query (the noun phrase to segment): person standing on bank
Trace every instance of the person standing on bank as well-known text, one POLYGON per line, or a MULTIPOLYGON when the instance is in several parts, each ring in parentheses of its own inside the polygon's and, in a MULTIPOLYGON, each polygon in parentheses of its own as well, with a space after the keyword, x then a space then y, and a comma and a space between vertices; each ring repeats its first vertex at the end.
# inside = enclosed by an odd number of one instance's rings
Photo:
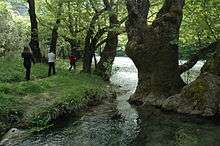
POLYGON ((48 72, 48 76, 51 76, 51 68, 53 71, 54 76, 56 72, 55 69, 55 61, 56 57, 54 53, 50 50, 48 54, 48 63, 49 67, 48 72))
POLYGON ((30 75, 31 71, 32 61, 35 65, 35 62, 31 49, 29 45, 25 45, 27 46, 24 46, 24 49, 21 55, 21 57, 22 57, 24 61, 23 60, 23 64, 26 70, 26 73, 25 78, 27 81, 30 80, 30 75))
POLYGON ((76 61, 77 59, 75 55, 73 54, 75 53, 71 53, 69 57, 70 66, 69 71, 73 70, 72 69, 73 66, 75 71, 76 69, 76 61))

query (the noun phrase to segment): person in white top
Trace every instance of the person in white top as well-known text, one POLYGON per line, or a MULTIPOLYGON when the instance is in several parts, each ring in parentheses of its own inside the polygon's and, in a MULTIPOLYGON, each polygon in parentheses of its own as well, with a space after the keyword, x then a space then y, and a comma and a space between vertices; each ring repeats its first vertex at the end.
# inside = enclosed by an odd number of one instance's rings
POLYGON ((49 67, 48 72, 48 76, 51 76, 51 69, 53 69, 53 72, 54 76, 56 72, 55 69, 55 63, 56 57, 54 53, 50 50, 48 54, 48 63, 49 67))

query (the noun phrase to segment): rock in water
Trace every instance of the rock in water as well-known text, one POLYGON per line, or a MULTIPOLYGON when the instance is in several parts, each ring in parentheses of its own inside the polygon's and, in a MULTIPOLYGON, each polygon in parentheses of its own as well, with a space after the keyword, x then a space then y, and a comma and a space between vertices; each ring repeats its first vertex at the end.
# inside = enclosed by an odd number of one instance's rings
POLYGON ((183 89, 180 94, 170 97, 166 100, 164 102, 162 105, 163 109, 178 111, 176 112, 182 113, 196 115, 209 116, 213 116, 220 113, 220 76, 215 75, 208 73, 203 73, 193 82, 185 87, 183 89))
POLYGON ((27 136, 27 132, 23 131, 20 130, 16 128, 13 128, 9 130, 3 137, 0 143, 0 146, 13 145, 17 142, 16 141, 20 140, 26 136, 27 136))
POLYGON ((220 113, 220 42, 219 40, 217 44, 215 53, 209 57, 204 66, 202 67, 200 76, 194 81, 190 84, 184 87, 180 94, 169 98, 163 103, 162 107, 166 109, 169 109, 174 110, 180 113, 195 114, 195 115, 210 116, 219 115, 220 113))
POLYGON ((118 111, 114 113, 111 118, 113 120, 123 120, 124 118, 124 116, 122 115, 123 114, 118 111))

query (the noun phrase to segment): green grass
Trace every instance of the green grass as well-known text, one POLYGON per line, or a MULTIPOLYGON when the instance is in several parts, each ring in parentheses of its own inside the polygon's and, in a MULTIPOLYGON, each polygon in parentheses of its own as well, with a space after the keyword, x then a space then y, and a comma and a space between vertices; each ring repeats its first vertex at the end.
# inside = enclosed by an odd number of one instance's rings
MULTIPOLYGON (((0 64, 1 68, 0 69, 0 83, 5 83, 19 82, 24 81, 25 70, 24 69, 22 61, 20 58, 16 58, 13 57, 9 58, 0 58, 0 64)), ((32 66, 32 79, 38 79, 43 78, 47 76, 47 65, 43 65, 37 64, 32 66)))
MULTIPOLYGON (((33 66, 32 71, 32 80, 27 82, 23 80, 24 73, 21 60, 17 59, 13 60, 9 59, 1 59, 0 84, 0 124, 4 126, 3 128, 0 125, 0 129, 6 129, 13 127, 25 127, 38 129, 40 128, 49 126, 51 121, 55 120, 58 117, 69 112, 77 111, 81 109, 86 106, 89 102, 100 101, 105 97, 108 91, 106 87, 107 85, 102 79, 94 75, 90 75, 78 72, 80 71, 70 72, 68 70, 68 63, 62 60, 57 62, 57 74, 46 79, 47 71, 47 65, 43 64, 37 64, 33 66)), ((0 130, 0 134, 2 131, 0 130)))

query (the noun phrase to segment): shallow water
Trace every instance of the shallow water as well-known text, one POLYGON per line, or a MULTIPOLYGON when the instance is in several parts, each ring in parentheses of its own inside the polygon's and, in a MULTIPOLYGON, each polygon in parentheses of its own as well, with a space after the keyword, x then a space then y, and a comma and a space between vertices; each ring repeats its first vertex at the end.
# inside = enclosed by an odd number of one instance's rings
MULTIPOLYGON (((204 145, 216 146, 220 145, 220 138, 217 137, 220 135, 220 126, 213 121, 199 118, 193 118, 162 111, 153 107, 144 107, 136 108, 131 106, 127 101, 130 96, 135 90, 137 83, 137 71, 131 60, 125 57, 119 57, 115 59, 114 69, 114 73, 111 79, 113 84, 120 85, 122 90, 129 91, 126 93, 116 98, 118 99, 112 103, 107 102, 91 109, 82 115, 83 116, 77 120, 73 119, 69 119, 64 122, 65 126, 61 128, 54 129, 34 136, 18 144, 18 145, 23 146, 35 145, 37 146, 41 145, 50 146, 60 145, 75 146, 117 146, 119 145, 140 146, 144 145, 149 146, 163 146, 182 145, 186 146, 195 145, 199 146, 204 145), (115 120, 111 119, 112 115, 117 111, 121 113, 123 118, 119 120, 115 120)), ((202 62, 200 66, 197 63, 196 69, 201 68, 202 62)), ((196 75, 194 75, 193 79, 195 79, 196 75)), ((197 70, 196 74, 200 73, 197 70)))

